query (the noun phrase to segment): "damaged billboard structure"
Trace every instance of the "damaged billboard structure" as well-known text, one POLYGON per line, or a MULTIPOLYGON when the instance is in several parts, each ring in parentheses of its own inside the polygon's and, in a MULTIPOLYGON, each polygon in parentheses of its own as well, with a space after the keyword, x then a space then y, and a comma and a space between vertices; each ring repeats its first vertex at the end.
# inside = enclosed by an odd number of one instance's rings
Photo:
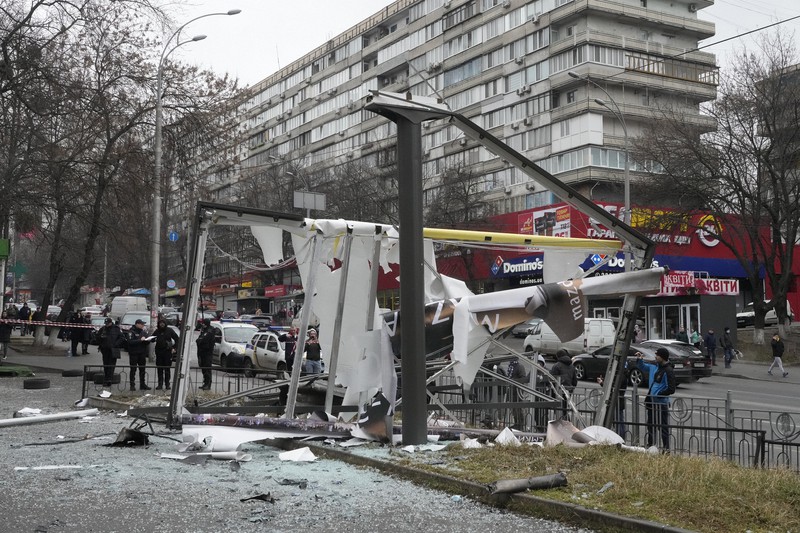
MULTIPOLYGON (((633 334, 633 320, 642 296, 658 292, 665 268, 649 268, 655 246, 647 237, 620 221, 461 115, 428 98, 376 92, 368 99, 367 108, 398 123, 399 226, 361 221, 317 220, 284 213, 200 202, 196 210, 194 238, 175 381, 170 401, 168 423, 172 428, 219 423, 226 426, 283 429, 295 415, 298 388, 304 377, 297 363, 286 382, 289 389, 283 421, 255 420, 251 417, 206 417, 186 410, 190 351, 193 340, 187 325, 195 324, 208 234, 216 226, 248 226, 261 247, 266 265, 282 261, 284 233, 290 236, 305 295, 295 353, 302 354, 312 315, 319 319, 321 348, 328 377, 323 411, 331 413, 335 388, 343 389, 342 413, 350 406, 354 419, 363 417, 374 397, 384 400, 380 416, 386 432, 392 433, 391 416, 402 401, 402 443, 412 445, 427 442, 427 403, 433 399, 427 388, 432 379, 428 366, 431 360, 445 361, 435 375, 450 372, 465 390, 471 386, 493 342, 512 327, 534 317, 542 318, 564 342, 581 335, 587 311, 586 299, 595 296, 625 296, 616 338, 594 424, 611 427, 615 402, 627 350, 633 334), (422 228, 421 122, 444 118, 492 152, 508 161, 565 201, 616 232, 621 241, 598 240, 422 228), (462 281, 438 274, 433 242, 494 244, 541 251, 554 259, 545 262, 544 284, 474 295, 462 281), (634 271, 592 278, 579 267, 588 255, 600 253, 612 258, 620 248, 633 257, 634 271), (391 265, 399 265, 401 312, 384 313, 378 308, 376 296, 379 271, 389 272, 391 265), (399 391, 397 365, 402 378, 399 391)), ((536 361, 525 360, 525 364, 552 378, 536 361)), ((303 434, 302 428, 290 424, 289 434, 303 434)), ((521 387, 535 396, 542 393, 521 387)))

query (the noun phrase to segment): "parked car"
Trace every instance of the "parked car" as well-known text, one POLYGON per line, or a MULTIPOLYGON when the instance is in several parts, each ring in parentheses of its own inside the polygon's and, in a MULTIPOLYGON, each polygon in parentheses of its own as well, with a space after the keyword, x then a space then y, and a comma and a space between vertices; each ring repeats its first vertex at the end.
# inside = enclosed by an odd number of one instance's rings
POLYGON ((524 322, 513 326, 511 330, 511 334, 515 337, 519 338, 523 338, 531 334, 533 329, 543 320, 539 318, 533 318, 524 322))
POLYGON ((238 322, 230 322, 212 321, 210 326, 214 328, 215 338, 215 343, 212 354, 212 364, 216 364, 223 368, 228 368, 228 357, 236 354, 243 355, 247 344, 259 330, 255 325, 238 322))
POLYGON ((168 326, 178 326, 182 321, 183 316, 182 312, 171 312, 163 315, 163 319, 164 319, 168 326))
POLYGON ((132 311, 124 314, 120 321, 120 330, 126 331, 133 327, 137 319, 138 320, 144 320, 146 331, 152 331, 155 325, 151 320, 150 311, 132 311))
POLYGON ((691 369, 690 376, 690 381, 696 381, 699 379, 712 376, 712 365, 710 360, 706 358, 701 350, 690 344, 672 339, 661 339, 657 340, 653 339, 642 342, 642 346, 649 346, 654 350, 659 347, 664 347, 670 352, 670 356, 669 360, 675 369, 676 379, 679 383, 686 380, 685 372, 683 370, 687 368, 691 369))
POLYGON ((259 330, 264 331, 268 329, 272 324, 272 317, 268 315, 252 315, 249 314, 245 315, 240 315, 239 320, 243 322, 252 324, 256 326, 259 330))
POLYGON ((102 315, 102 306, 85 306, 87 307, 79 308, 79 312, 83 313, 84 316, 97 316, 102 315))
POLYGON ((260 371, 287 371, 287 364, 285 360, 285 348, 284 343, 279 341, 278 335, 271 331, 262 331, 255 334, 245 347, 244 353, 235 352, 228 355, 228 368, 243 368, 246 376, 251 377, 260 371))
POLYGON ((46 320, 51 321, 56 321, 62 310, 61 306, 49 305, 47 311, 46 316, 46 320))
POLYGON ((216 313, 208 311, 204 311, 202 312, 198 311, 196 315, 196 319, 195 330, 199 330, 202 324, 203 320, 207 318, 212 321, 216 321, 217 317, 216 313))
MULTIPOLYGON (((736 314, 737 327, 754 326, 754 316, 755 318, 754 304, 751 302, 746 305, 741 312, 736 314)), ((778 321, 777 314, 774 308, 767 311, 765 315, 765 325, 777 325, 778 321)), ((793 312, 788 301, 786 301, 787 313, 791 322, 794 322, 793 312)), ((769 299, 765 301, 769 304, 769 299)))

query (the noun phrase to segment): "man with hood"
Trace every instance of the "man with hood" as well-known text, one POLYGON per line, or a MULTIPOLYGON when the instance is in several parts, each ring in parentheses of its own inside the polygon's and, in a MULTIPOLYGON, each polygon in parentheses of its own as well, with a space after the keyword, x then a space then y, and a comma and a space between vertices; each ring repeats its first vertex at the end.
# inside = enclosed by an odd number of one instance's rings
MULTIPOLYGON (((571 395, 577 385, 577 375, 568 351, 562 348, 557 351, 556 355, 557 361, 550 370, 551 375, 557 380, 559 380, 564 389, 571 395)), ((562 399, 562 406, 563 416, 566 417, 568 408, 568 395, 564 395, 562 399)))
POLYGON ((660 430, 664 451, 668 453, 670 448, 669 421, 669 396, 675 392, 676 384, 673 367, 669 362, 669 351, 663 347, 659 347, 656 351, 656 359, 654 363, 644 361, 642 352, 636 352, 637 365, 643 372, 647 372, 649 387, 647 396, 645 400, 646 414, 646 422, 648 426, 647 439, 647 446, 650 447, 654 445, 656 433, 660 430))
POLYGON ((168 328, 165 320, 161 318, 157 322, 157 327, 153 334, 155 337, 155 350, 157 370, 157 383, 156 390, 161 390, 163 388, 170 391, 170 385, 172 358, 176 351, 176 346, 179 341, 179 337, 172 329, 168 328))

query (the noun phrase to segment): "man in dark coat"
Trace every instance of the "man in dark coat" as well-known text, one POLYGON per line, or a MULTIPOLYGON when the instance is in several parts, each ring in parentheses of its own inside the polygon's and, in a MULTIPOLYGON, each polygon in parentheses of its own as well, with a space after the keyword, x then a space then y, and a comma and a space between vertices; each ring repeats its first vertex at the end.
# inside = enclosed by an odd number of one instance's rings
POLYGON ((104 368, 104 386, 108 387, 112 385, 117 359, 121 358, 121 350, 125 343, 124 335, 118 325, 114 323, 111 318, 106 318, 103 326, 98 333, 99 346, 102 356, 104 368))
POLYGON ((79 356, 78 346, 83 340, 84 328, 78 326, 84 324, 82 313, 76 312, 70 317, 69 323, 74 325, 69 328, 70 332, 71 351, 70 356, 79 356))
POLYGON ((716 358, 717 340, 713 329, 709 329, 707 334, 704 338, 704 342, 707 352, 707 358, 712 362, 712 366, 716 366, 716 358))
POLYGON ((294 364, 296 347, 297 337, 296 339, 297 329, 293 327, 287 333, 279 335, 279 341, 284 342, 285 359, 287 367, 287 371, 291 373, 294 364))
POLYGON ((13 325, 5 320, 8 320, 8 314, 4 310, 0 316, 0 343, 2 343, 2 358, 3 360, 7 359, 8 346, 11 340, 11 334, 13 329, 13 325))
MULTIPOLYGON (((577 385, 577 375, 568 351, 562 348, 556 352, 557 361, 550 370, 551 375, 557 380, 559 380, 562 387, 571 395, 577 385)), ((563 416, 566 417, 568 410, 568 399, 569 395, 563 395, 562 400, 562 406, 563 416)))
POLYGON ((170 390, 170 385, 172 358, 176 351, 176 346, 179 341, 179 337, 172 329, 168 328, 165 319, 159 319, 157 327, 153 334, 155 337, 155 350, 157 370, 157 382, 156 390, 161 390, 163 386, 166 390, 170 390))
POLYGON ((136 391, 135 376, 137 366, 139 370, 140 384, 140 390, 150 390, 150 388, 146 383, 146 368, 148 345, 150 341, 147 338, 143 320, 137 319, 134 324, 128 332, 128 338, 127 342, 130 364, 130 391, 136 391))
POLYGON ((212 369, 211 371, 213 350, 215 343, 215 333, 214 329, 210 324, 210 319, 204 319, 201 327, 200 334, 196 341, 197 349, 198 365, 200 366, 203 378, 203 383, 199 388, 203 390, 210 390, 212 381, 212 369))

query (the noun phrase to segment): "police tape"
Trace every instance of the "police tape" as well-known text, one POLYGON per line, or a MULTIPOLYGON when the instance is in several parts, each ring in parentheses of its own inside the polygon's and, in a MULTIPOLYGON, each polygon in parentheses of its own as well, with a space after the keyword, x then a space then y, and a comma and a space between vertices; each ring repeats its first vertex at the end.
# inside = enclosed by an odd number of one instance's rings
POLYGON ((0 319, 0 323, 5 323, 22 325, 26 325, 58 327, 83 328, 90 328, 97 329, 99 326, 89 324, 67 323, 44 321, 31 321, 15 319, 0 319))

